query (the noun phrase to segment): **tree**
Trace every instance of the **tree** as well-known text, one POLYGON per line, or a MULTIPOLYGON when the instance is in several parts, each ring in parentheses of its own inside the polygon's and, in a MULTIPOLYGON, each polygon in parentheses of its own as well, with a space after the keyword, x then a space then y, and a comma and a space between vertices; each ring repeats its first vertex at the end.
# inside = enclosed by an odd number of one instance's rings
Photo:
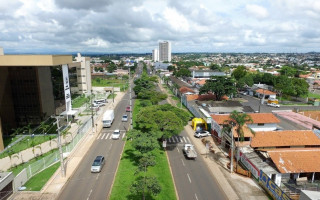
POLYGON ((234 79, 228 77, 222 76, 214 76, 209 80, 207 80, 205 84, 200 88, 199 94, 203 94, 208 93, 210 92, 215 94, 216 98, 217 101, 221 100, 224 95, 230 96, 228 95, 236 94, 236 90, 235 83, 234 79))
POLYGON ((51 126, 45 123, 46 122, 41 122, 40 125, 39 129, 40 129, 41 132, 42 130, 42 134, 46 133, 50 127, 51 126))
POLYGON ((167 68, 167 70, 171 71, 175 71, 175 67, 173 65, 169 65, 167 68))
POLYGON ((149 152, 153 150, 157 147, 159 147, 159 144, 157 140, 158 134, 157 132, 151 132, 145 133, 139 130, 133 129, 128 132, 127 137, 128 139, 132 139, 132 146, 138 151, 134 154, 138 157, 140 157, 149 152))
POLYGON ((239 66, 232 72, 232 76, 237 80, 238 80, 246 75, 247 71, 245 67, 246 66, 239 66))
POLYGON ((190 77, 191 75, 191 71, 189 69, 185 68, 181 68, 177 71, 175 71, 174 75, 177 77, 190 77))
POLYGON ((161 187, 156 177, 143 177, 141 176, 137 178, 137 179, 131 186, 130 190, 132 193, 140 196, 141 195, 143 200, 147 199, 146 198, 146 195, 156 195, 160 193, 161 191, 161 187))
POLYGON ((211 64, 210 67, 211 70, 218 71, 222 71, 221 67, 217 64, 211 64))
POLYGON ((283 66, 280 71, 280 74, 283 75, 290 77, 294 77, 297 71, 297 70, 291 67, 287 66, 283 66))
POLYGON ((309 84, 303 79, 295 78, 293 78, 293 85, 295 92, 295 96, 297 97, 302 96, 306 96, 308 93, 309 84))

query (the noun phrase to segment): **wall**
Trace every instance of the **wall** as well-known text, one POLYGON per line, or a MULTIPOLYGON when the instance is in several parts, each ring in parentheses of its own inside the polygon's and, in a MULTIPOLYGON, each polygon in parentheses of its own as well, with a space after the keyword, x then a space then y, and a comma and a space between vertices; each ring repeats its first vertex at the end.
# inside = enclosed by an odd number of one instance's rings
POLYGON ((38 67, 38 75, 39 93, 41 105, 41 111, 42 113, 46 113, 46 116, 50 116, 50 115, 54 114, 55 110, 54 103, 53 88, 51 78, 51 74, 50 67, 38 67))
POLYGON ((272 131, 276 130, 277 126, 277 124, 276 123, 273 123, 269 124, 265 124, 262 126, 258 126, 258 124, 248 124, 246 125, 254 131, 272 131))

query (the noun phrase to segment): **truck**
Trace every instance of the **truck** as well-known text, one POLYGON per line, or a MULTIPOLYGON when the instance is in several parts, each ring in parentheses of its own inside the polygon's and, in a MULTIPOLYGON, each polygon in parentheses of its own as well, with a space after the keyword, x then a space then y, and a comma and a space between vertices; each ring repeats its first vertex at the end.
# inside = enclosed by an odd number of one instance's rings
POLYGON ((185 155, 188 159, 195 159, 197 156, 197 154, 195 150, 193 145, 191 144, 184 144, 183 151, 185 155))
POLYGON ((114 119, 114 110, 106 110, 104 114, 103 115, 102 121, 103 123, 103 127, 111 127, 112 124, 114 119))

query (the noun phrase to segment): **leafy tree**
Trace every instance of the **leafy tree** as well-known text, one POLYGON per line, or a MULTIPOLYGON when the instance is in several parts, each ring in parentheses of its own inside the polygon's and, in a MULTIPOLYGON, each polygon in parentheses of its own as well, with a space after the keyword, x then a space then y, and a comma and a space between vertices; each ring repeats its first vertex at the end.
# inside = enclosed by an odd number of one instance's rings
POLYGON ((218 71, 222 71, 221 67, 217 64, 211 64, 210 67, 211 70, 218 71))
POLYGON ((132 193, 140 196, 141 195, 143 200, 147 199, 146 198, 146 195, 158 195, 161 191, 161 187, 156 177, 144 177, 140 176, 131 186, 130 190, 132 193))
POLYGON ((128 132, 127 137, 128 139, 132 139, 132 146, 138 151, 134 154, 139 157, 153 150, 158 147, 159 147, 159 142, 158 144, 157 138, 159 133, 155 132, 156 131, 145 133, 139 130, 133 129, 128 132))
POLYGON ((167 68, 167 70, 171 71, 175 71, 175 67, 173 65, 169 65, 167 68))
POLYGON ((224 95, 227 95, 228 96, 236 93, 236 88, 234 79, 228 77, 220 76, 214 76, 209 80, 207 80, 205 84, 200 88, 199 94, 203 94, 208 93, 210 92, 215 94, 216 96, 216 100, 221 100, 224 95))
POLYGON ((277 77, 276 78, 274 82, 274 87, 279 93, 284 94, 291 95, 295 95, 295 89, 293 85, 292 79, 287 77, 288 76, 281 75, 277 77))
POLYGON ((179 70, 174 72, 174 75, 177 77, 190 77, 191 75, 191 71, 186 68, 180 68, 179 70))
POLYGON ((232 76, 237 80, 238 80, 246 75, 247 71, 245 67, 246 66, 239 66, 232 72, 232 76))
POLYGON ((305 96, 309 93, 308 92, 309 85, 304 79, 294 78, 291 80, 293 81, 293 85, 295 92, 295 96, 297 97, 301 96, 305 96))
POLYGON ((283 66, 280 71, 280 74, 283 75, 290 77, 294 77, 297 71, 297 70, 291 67, 287 66, 283 66))
POLYGON ((40 129, 41 132, 42 130, 42 134, 46 133, 50 127, 51 126, 45 123, 46 122, 41 122, 40 125, 39 129, 40 129))

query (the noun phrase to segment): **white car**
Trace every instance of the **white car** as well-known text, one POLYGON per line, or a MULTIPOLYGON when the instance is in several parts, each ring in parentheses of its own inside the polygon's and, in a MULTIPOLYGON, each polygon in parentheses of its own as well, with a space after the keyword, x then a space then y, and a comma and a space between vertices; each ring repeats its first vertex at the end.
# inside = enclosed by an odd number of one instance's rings
POLYGON ((211 134, 207 131, 196 131, 194 135, 194 136, 198 138, 210 136, 211 134))
POLYGON ((112 139, 119 139, 120 137, 120 131, 121 130, 117 129, 113 132, 112 137, 112 139))
POLYGON ((279 108, 281 106, 279 104, 273 103, 269 103, 266 105, 273 107, 279 108))
POLYGON ((126 114, 122 116, 122 122, 127 122, 128 120, 128 114, 127 116, 126 114))

